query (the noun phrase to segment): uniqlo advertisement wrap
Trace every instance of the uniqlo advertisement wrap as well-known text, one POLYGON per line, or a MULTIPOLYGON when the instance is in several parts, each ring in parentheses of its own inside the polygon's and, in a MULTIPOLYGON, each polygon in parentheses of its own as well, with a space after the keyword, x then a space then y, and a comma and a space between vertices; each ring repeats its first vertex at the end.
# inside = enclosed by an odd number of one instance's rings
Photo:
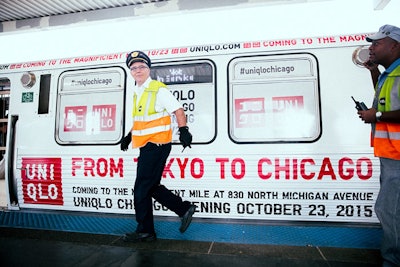
MULTIPOLYGON (((198 217, 273 220, 315 221, 332 221, 377 222, 373 207, 379 188, 370 184, 377 184, 378 171, 373 167, 377 162, 367 156, 349 157, 336 154, 327 157, 299 155, 286 156, 282 155, 269 156, 252 154, 239 157, 205 154, 200 157, 171 155, 167 162, 161 182, 176 194, 198 206, 198 217)), ((22 190, 24 207, 54 205, 59 206, 51 208, 71 210, 119 213, 134 213, 133 192, 137 162, 137 158, 123 157, 76 156, 59 158, 22 158, 22 190), (61 161, 64 166, 69 166, 67 170, 61 166, 61 161)), ((174 214, 158 203, 154 202, 155 214, 170 216, 174 214)))
MULTIPOLYGON (((182 150, 176 118, 172 115, 173 146, 160 181, 175 194, 197 205, 196 217, 205 218, 275 221, 302 221, 379 223, 373 208, 379 192, 379 159, 374 157, 369 142, 370 127, 360 121, 350 97, 353 93, 356 99, 367 101, 366 87, 371 85, 369 79, 361 79, 360 68, 350 58, 366 36, 356 36, 244 42, 145 51, 152 59, 151 77, 163 82, 181 104, 193 139, 192 147, 182 150), (338 62, 345 62, 339 67, 346 74, 337 79, 331 75, 338 70, 338 62)), ((10 106, 10 116, 15 118, 15 157, 13 176, 17 198, 15 206, 24 208, 129 214, 134 214, 134 187, 139 150, 130 148, 125 152, 120 150, 120 141, 131 130, 134 82, 125 66, 124 53, 100 57, 84 57, 51 61, 46 75, 51 75, 47 113, 38 114, 40 81, 30 89, 13 86, 15 98, 10 106), (20 100, 23 95, 33 92, 32 98, 20 100)), ((35 71, 33 64, 15 64, 8 67, 13 82, 18 81, 22 70, 35 71)), ((154 201, 154 215, 175 216, 171 211, 154 201)), ((42 73, 35 72, 39 81, 42 73)))

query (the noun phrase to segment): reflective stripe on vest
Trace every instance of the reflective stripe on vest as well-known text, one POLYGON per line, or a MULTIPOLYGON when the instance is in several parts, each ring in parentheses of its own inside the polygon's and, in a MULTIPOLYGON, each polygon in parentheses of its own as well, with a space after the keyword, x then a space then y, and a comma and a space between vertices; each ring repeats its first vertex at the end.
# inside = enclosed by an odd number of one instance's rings
MULTIPOLYGON (((400 160, 400 123, 377 122, 376 125, 373 142, 375 156, 388 158, 400 160)), ((386 112, 400 109, 400 98, 399 94, 400 86, 400 66, 393 71, 389 74, 384 83, 378 97, 378 106, 378 110, 382 112, 386 112), (385 100, 383 101, 379 101, 380 100, 385 100)))
POLYGON ((171 117, 166 110, 156 113, 155 108, 156 97, 160 87, 166 87, 163 83, 156 81, 151 81, 148 88, 145 89, 138 103, 135 94, 134 98, 134 102, 132 114, 134 122, 132 130, 132 146, 136 148, 144 146, 149 142, 157 144, 165 144, 172 141, 171 117))

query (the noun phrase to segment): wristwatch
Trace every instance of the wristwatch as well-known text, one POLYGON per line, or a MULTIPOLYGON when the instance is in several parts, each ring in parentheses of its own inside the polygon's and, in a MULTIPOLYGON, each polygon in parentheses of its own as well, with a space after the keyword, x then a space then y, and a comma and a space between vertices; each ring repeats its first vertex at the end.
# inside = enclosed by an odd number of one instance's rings
POLYGON ((382 114, 383 113, 379 111, 377 112, 376 113, 376 120, 379 121, 380 121, 382 114))

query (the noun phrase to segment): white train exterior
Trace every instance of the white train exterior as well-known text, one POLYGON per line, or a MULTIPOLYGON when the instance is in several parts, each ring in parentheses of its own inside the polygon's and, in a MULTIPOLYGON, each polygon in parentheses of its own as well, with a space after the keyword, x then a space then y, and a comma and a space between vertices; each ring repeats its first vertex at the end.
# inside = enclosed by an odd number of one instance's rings
MULTIPOLYGON (((238 219, 262 222, 360 222, 370 224, 378 223, 373 207, 379 190, 379 165, 369 144, 369 126, 359 120, 351 96, 370 105, 373 90, 368 71, 358 65, 367 55, 366 34, 311 37, 276 40, 251 40, 228 43, 159 48, 144 51, 153 59, 152 77, 165 83, 186 110, 188 125, 194 137, 192 148, 183 151, 178 139, 174 122, 174 145, 163 174, 162 183, 186 200, 197 203, 197 218, 238 219)), ((55 211, 78 211, 102 213, 133 214, 133 188, 136 171, 137 150, 121 151, 118 143, 131 127, 132 87, 134 82, 125 64, 126 51, 113 53, 0 65, 0 80, 7 109, 3 119, 8 124, 5 157, 8 200, 8 208, 14 210, 34 209, 55 211)), ((169 216, 173 214, 155 202, 155 215, 169 216)))

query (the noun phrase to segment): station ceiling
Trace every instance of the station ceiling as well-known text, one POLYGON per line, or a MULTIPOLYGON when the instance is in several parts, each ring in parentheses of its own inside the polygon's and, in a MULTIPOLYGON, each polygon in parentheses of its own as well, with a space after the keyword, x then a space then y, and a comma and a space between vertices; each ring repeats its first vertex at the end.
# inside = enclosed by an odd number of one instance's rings
POLYGON ((0 22, 25 20, 30 19, 52 16, 72 14, 90 11, 98 11, 108 9, 126 7, 132 7, 154 3, 165 4, 168 2, 172 2, 179 6, 196 8, 198 9, 212 6, 217 7, 249 3, 287 4, 294 3, 324 1, 329 1, 327 0, 89 0, 91 1, 83 0, 0 0, 0 22))
POLYGON ((70 14, 82 12, 99 10, 120 7, 131 6, 159 2, 166 2, 169 0, 93 0, 89 1, 85 0, 2 0, 0 3, 0 22, 21 20, 44 17, 50 16, 70 14))
MULTIPOLYGON (((240 4, 252 3, 261 4, 269 4, 273 5, 280 4, 287 4, 323 1, 336 1, 334 0, 89 0, 4 0, 0 0, 0 22, 20 21, 60 15, 77 14, 86 14, 83 12, 90 12, 99 11, 98 20, 104 15, 104 10, 108 9, 123 8, 133 8, 143 6, 150 4, 161 6, 169 4, 178 6, 178 9, 198 9, 210 7, 217 7, 232 6, 240 4)), ((390 0, 369 0, 373 9, 383 9, 390 0)))

